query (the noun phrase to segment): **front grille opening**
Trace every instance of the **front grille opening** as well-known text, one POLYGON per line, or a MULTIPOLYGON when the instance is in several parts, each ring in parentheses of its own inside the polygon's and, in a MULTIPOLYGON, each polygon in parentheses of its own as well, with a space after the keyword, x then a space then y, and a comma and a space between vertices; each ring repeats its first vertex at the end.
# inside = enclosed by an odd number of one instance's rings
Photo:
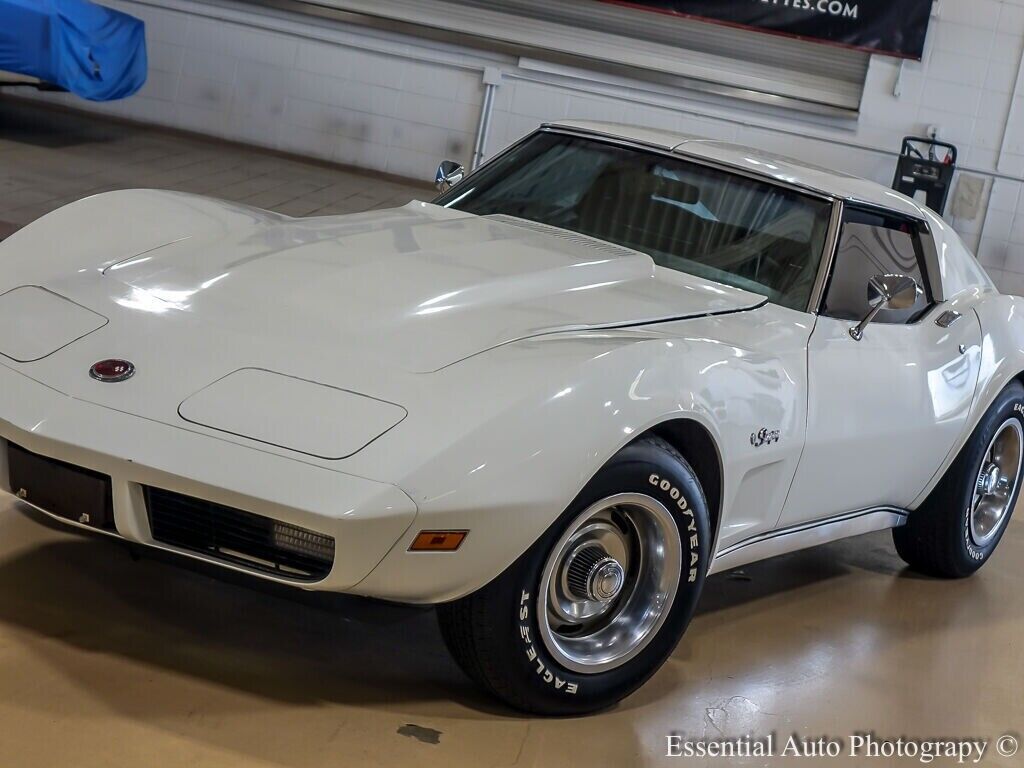
POLYGON ((334 562, 335 540, 331 537, 270 518, 154 487, 144 487, 152 535, 156 541, 178 548, 199 553, 254 570, 302 581, 317 581, 327 576, 334 562))

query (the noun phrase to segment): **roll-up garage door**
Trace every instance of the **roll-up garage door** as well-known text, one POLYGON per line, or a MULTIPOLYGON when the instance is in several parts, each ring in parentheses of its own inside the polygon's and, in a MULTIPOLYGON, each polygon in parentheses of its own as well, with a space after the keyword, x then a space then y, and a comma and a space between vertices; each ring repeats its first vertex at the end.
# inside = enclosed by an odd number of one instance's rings
POLYGON ((594 68, 667 82, 669 77, 684 86, 755 101, 816 112, 850 114, 858 112, 870 55, 864 52, 626 7, 597 0, 408 0, 318 0, 310 5, 335 7, 351 18, 389 20, 405 31, 412 27, 430 31, 430 37, 515 51, 525 56, 585 65, 594 68))

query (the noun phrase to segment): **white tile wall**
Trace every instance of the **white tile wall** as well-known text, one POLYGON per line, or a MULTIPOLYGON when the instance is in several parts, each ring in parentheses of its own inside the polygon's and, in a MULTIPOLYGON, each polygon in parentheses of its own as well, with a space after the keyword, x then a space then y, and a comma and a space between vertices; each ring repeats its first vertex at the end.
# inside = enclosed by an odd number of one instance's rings
POLYGON ((147 84, 134 98, 112 104, 85 104, 66 95, 48 95, 75 105, 101 111, 417 178, 432 177, 439 158, 450 157, 469 162, 482 98, 481 70, 488 58, 395 38, 368 38, 364 30, 325 25, 299 17, 267 16, 241 4, 233 7, 192 2, 115 0, 109 3, 146 21, 150 71, 147 84))
POLYGON ((506 75, 497 97, 489 150, 493 152, 549 119, 578 118, 637 123, 748 144, 890 183, 901 137, 937 124, 941 137, 959 145, 963 170, 987 178, 987 208, 974 220, 951 220, 1003 288, 1024 292, 1024 77, 1020 77, 1024 35, 1024 0, 941 0, 923 62, 900 62, 874 56, 868 75, 860 118, 855 124, 831 124, 799 115, 771 114, 735 103, 713 102, 685 92, 657 92, 639 83, 606 83, 521 69, 513 59, 226 2, 202 3, 191 0, 107 0, 111 4, 146 20, 151 72, 145 89, 133 98, 109 105, 75 105, 418 178, 430 178, 439 158, 470 160, 483 92, 482 68, 498 65, 506 75), (892 95, 899 76, 902 95, 892 95))

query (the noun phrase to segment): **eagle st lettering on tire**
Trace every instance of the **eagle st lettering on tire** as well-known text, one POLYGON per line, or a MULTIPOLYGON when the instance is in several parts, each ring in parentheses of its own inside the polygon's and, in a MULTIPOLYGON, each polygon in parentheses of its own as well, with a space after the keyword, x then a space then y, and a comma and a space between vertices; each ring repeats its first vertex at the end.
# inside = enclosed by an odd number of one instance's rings
POLYGON ((523 590, 520 604, 519 617, 520 622, 519 629, 520 637, 526 645, 526 655, 530 662, 537 664, 536 671, 546 683, 553 685, 556 690, 563 690, 567 694, 576 694, 579 689, 579 684, 575 682, 569 682, 556 675, 544 665, 543 661, 539 660, 537 651, 533 643, 529 621, 529 609, 530 593, 523 590))

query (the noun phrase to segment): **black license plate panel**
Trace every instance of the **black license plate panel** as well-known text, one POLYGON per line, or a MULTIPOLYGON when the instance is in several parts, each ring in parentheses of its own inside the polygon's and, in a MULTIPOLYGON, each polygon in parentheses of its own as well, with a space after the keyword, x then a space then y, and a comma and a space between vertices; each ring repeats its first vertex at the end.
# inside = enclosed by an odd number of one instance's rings
POLYGON ((8 443, 9 478, 12 492, 29 503, 54 515, 95 528, 114 530, 112 503, 112 484, 109 476, 33 453, 13 443, 8 443))

